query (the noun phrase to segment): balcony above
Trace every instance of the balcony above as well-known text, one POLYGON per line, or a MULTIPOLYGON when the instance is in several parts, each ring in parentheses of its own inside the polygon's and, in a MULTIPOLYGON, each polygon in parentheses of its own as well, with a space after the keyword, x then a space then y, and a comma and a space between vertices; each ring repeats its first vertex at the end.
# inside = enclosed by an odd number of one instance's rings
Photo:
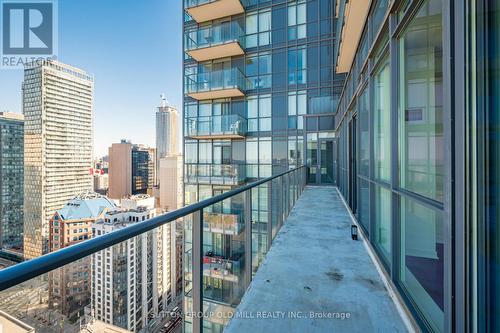
POLYGON ((249 86, 248 81, 238 68, 233 68, 232 69, 222 70, 218 70, 209 72, 186 75, 186 92, 189 97, 198 100, 217 99, 222 98, 241 97, 245 96, 245 92, 248 86, 249 86))
POLYGON ((204 231, 207 231, 213 233, 229 235, 236 235, 240 234, 243 230, 243 222, 240 221, 240 215, 236 214, 229 214, 209 212, 204 212, 203 219, 204 227, 204 231))
POLYGON ((351 240, 350 229, 352 221, 339 195, 334 187, 307 187, 297 202, 275 239, 270 249, 235 312, 243 315, 233 317, 224 331, 228 333, 283 332, 334 332, 338 333, 357 332, 411 332, 410 320, 391 296, 368 252, 363 239, 356 241, 351 240), (264 319, 256 317, 257 313, 271 314, 275 316, 264 319))
POLYGON ((205 117, 191 118, 187 119, 186 137, 194 139, 241 139, 245 138, 247 131, 247 120, 239 115, 234 114, 230 115, 225 115, 205 117))
POLYGON ((185 51, 198 62, 221 58, 242 55, 244 54, 244 33, 242 28, 236 21, 232 21, 200 28, 189 31, 186 34, 185 51))
POLYGON ((244 8, 240 0, 185 0, 185 8, 187 12, 193 19, 199 23, 217 19, 224 17, 240 14, 244 13, 244 8))
POLYGON ((202 184, 225 185, 240 185, 246 181, 246 166, 241 164, 185 164, 186 172, 185 182, 189 184, 202 184))

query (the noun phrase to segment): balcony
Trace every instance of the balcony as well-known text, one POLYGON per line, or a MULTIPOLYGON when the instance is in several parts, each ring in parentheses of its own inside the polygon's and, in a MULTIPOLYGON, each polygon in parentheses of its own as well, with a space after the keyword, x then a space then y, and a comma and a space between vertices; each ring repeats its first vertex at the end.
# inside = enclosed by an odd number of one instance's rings
POLYGON ((244 8, 240 0, 185 0, 185 8, 187 12, 193 19, 199 23, 217 19, 220 18, 244 13, 244 8))
POLYGON ((237 235, 241 233, 244 228, 240 218, 242 215, 234 214, 229 214, 209 212, 204 212, 203 219, 204 227, 204 231, 207 231, 213 233, 228 235, 237 235))
POLYGON ((203 257, 203 275, 209 277, 215 278, 230 282, 237 283, 241 272, 241 262, 239 258, 226 258, 218 256, 207 256, 207 255, 203 257))
POLYGON ((227 57, 242 55, 244 54, 244 33, 242 28, 237 22, 233 21, 199 28, 188 32, 186 37, 185 50, 188 54, 198 62, 227 57))
POLYGON ((244 183, 246 180, 246 166, 241 164, 186 164, 186 183, 195 184, 231 185, 238 185, 244 183))
POLYGON ((222 98, 241 97, 245 96, 245 92, 249 85, 248 79, 242 74, 240 70, 236 68, 224 70, 218 70, 209 72, 186 75, 186 92, 189 97, 198 100, 217 99, 222 98))
MULTIPOLYGON (((164 228, 169 223, 184 223, 184 330, 196 333, 203 331, 203 326, 208 322, 221 328, 226 325, 234 309, 239 303, 252 278, 253 259, 251 242, 255 233, 267 233, 268 245, 302 192, 306 176, 304 166, 269 177, 144 221, 131 221, 124 216, 122 221, 117 214, 113 220, 95 222, 93 238, 19 264, 0 269, 0 326, 14 324, 30 332, 132 331, 164 332, 167 326, 178 332, 183 329, 178 321, 173 322, 168 314, 183 300, 160 288, 152 280, 169 278, 163 273, 164 228), (89 260, 92 273, 82 287, 91 293, 83 303, 75 303, 75 311, 84 315, 69 317, 61 313, 60 305, 57 302, 59 296, 49 292, 49 286, 58 294, 62 285, 56 273, 71 267, 72 263, 89 260), (269 202, 282 203, 276 207, 273 230, 270 223, 266 230, 252 223, 253 210, 257 209, 254 193, 261 192, 269 195, 269 202), (124 306, 141 295, 148 295, 147 301, 134 303, 134 312, 141 313, 140 317, 121 316, 124 319, 115 323, 121 327, 111 325, 105 329, 98 325, 108 321, 106 313, 124 306), (239 233, 231 237, 226 237, 223 243, 216 243, 221 239, 215 232, 212 237, 214 248, 225 243, 218 251, 229 255, 222 257, 206 250, 208 238, 204 241, 203 230, 206 225, 239 233), (235 214, 218 214, 213 211, 235 204, 239 212, 235 214), (106 265, 113 268, 113 278, 104 286, 101 280, 107 276, 106 265), (216 314, 189 318, 189 314, 205 311, 216 314), (138 245, 141 249, 133 259, 129 256, 138 245), (227 247, 227 238, 231 238, 231 247, 227 247), (98 232, 106 226, 105 233, 98 232), (166 299, 174 300, 167 305, 166 299), (240 229, 238 222, 245 226, 240 229)), ((64 285, 73 287, 81 276, 68 275, 64 285)), ((215 169, 209 172, 212 177, 221 172, 215 169)), ((230 166, 234 171, 245 166, 230 166)))
POLYGON ((242 139, 246 136, 247 130, 247 120, 239 115, 234 114, 232 115, 226 115, 206 117, 192 118, 187 119, 186 137, 194 139, 242 139))
POLYGON ((251 285, 234 313, 253 314, 259 313, 272 314, 282 317, 262 319, 247 317, 234 317, 223 331, 229 333, 278 332, 402 332, 412 331, 405 324, 410 322, 406 316, 402 317, 387 288, 386 283, 378 272, 362 240, 352 241, 350 235, 350 227, 353 222, 335 187, 306 187, 275 239, 271 248, 253 279, 251 285))

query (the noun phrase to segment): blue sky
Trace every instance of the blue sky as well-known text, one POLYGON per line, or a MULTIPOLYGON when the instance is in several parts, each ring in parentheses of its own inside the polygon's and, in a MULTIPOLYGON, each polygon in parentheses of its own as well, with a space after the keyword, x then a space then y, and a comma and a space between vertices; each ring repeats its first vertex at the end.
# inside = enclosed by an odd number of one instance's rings
MULTIPOLYGON (((160 94, 165 93, 169 102, 180 110, 182 99, 182 21, 181 0, 59 0, 59 60, 84 70, 94 75, 95 80, 94 131, 94 149, 96 157, 107 154, 107 148, 114 142, 118 142, 122 138, 130 139, 135 143, 143 143, 154 147, 155 123, 155 111, 160 102, 160 94)), ((22 112, 21 87, 23 76, 22 70, 1 70, 0 75, 0 111, 22 112)))

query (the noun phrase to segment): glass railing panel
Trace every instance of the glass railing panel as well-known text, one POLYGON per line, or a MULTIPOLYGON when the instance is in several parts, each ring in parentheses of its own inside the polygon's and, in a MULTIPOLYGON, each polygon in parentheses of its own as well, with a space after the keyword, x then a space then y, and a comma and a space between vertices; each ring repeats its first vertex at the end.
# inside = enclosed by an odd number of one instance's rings
MULTIPOLYGON (((28 332, 31 327, 37 332, 81 332, 82 330, 92 332, 137 332, 141 331, 158 332, 167 327, 180 327, 182 323, 182 299, 180 292, 182 285, 178 285, 178 277, 182 277, 182 266, 172 267, 176 253, 172 251, 177 238, 176 222, 171 222, 85 257, 76 260, 32 279, 0 292, 0 326, 4 332, 28 332)), ((145 223, 141 217, 157 216, 155 207, 147 210, 137 211, 128 210, 113 214, 105 213, 105 218, 92 222, 92 231, 87 235, 91 240, 138 223, 145 223)), ((72 241, 72 232, 61 237, 52 236, 51 243, 72 241)), ((84 240, 67 248, 82 246, 89 240, 84 240)), ((190 281, 190 271, 184 273, 186 281, 190 281)))
POLYGON ((260 265, 264 259, 269 249, 269 241, 268 236, 270 228, 271 218, 270 189, 269 182, 252 189, 251 198, 251 212, 252 216, 251 220, 252 230, 252 274, 256 273, 260 265))
POLYGON ((187 93, 195 93, 229 89, 239 89, 244 91, 248 89, 248 81, 238 68, 231 68, 233 69, 221 70, 217 70, 208 72, 186 75, 186 89, 187 93))
POLYGON ((247 262, 250 257, 250 245, 247 241, 247 235, 250 231, 245 228, 245 193, 241 193, 230 198, 207 207, 203 209, 203 233, 202 240, 203 244, 202 251, 203 261, 202 265, 203 283, 202 288, 203 310, 204 314, 203 323, 204 327, 209 327, 217 331, 227 324, 234 310, 241 300, 250 280, 247 262))
POLYGON ((235 136, 233 135, 244 136, 247 132, 247 120, 241 116, 236 114, 232 114, 230 115, 225 115, 191 118, 187 118, 187 131, 186 136, 192 137, 201 136, 235 136))
POLYGON ((198 28, 187 32, 185 46, 187 51, 215 46, 233 42, 238 42, 244 49, 244 31, 240 24, 236 21, 231 21, 198 28))
POLYGON ((186 172, 186 182, 189 183, 207 184, 230 185, 238 185, 242 183, 246 180, 246 170, 245 165, 241 164, 186 164, 185 168, 186 172))

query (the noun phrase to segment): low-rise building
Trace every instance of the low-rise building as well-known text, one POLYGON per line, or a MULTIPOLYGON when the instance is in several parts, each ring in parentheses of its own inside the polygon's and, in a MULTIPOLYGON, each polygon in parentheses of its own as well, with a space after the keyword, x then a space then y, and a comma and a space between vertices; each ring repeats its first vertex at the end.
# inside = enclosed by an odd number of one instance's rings
MULTIPOLYGON (((56 251, 88 239, 92 237, 92 224, 106 212, 116 207, 114 202, 103 196, 93 192, 86 192, 72 199, 61 209, 56 212, 49 222, 49 248, 50 252, 56 251)), ((63 314, 69 318, 83 313, 84 307, 90 303, 90 256, 76 261, 56 270, 49 272, 49 308, 57 308, 63 314)))

